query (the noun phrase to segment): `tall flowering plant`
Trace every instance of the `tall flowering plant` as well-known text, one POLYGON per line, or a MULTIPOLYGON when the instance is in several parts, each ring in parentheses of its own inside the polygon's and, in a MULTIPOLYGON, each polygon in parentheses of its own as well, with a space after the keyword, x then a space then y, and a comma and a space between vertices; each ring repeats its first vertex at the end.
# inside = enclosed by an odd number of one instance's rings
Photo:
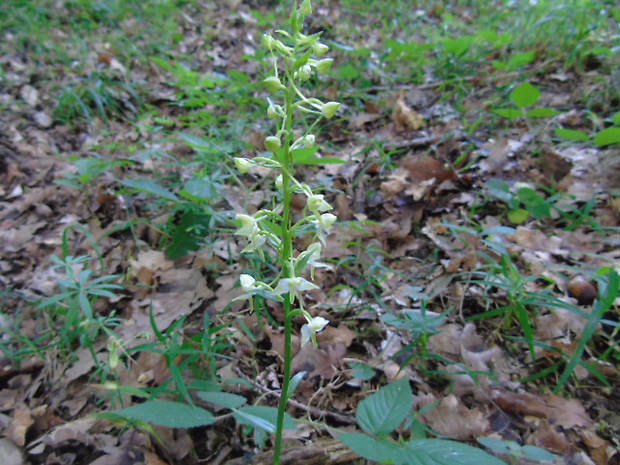
POLYGON ((284 370, 275 441, 274 464, 279 464, 282 446, 282 434, 286 405, 294 388, 291 382, 293 318, 301 314, 307 322, 300 328, 302 346, 311 341, 316 345, 316 334, 328 324, 328 319, 313 315, 304 306, 304 292, 319 288, 313 281, 315 267, 325 266, 319 261, 330 230, 337 218, 332 212, 333 207, 325 200, 324 196, 296 178, 296 158, 315 145, 314 128, 321 119, 334 117, 340 106, 340 102, 325 102, 305 94, 304 83, 314 75, 328 72, 334 59, 324 57, 329 47, 320 41, 321 33, 306 35, 302 32, 305 17, 312 13, 311 0, 306 0, 293 8, 289 22, 289 31, 280 30, 263 35, 263 44, 270 53, 274 71, 263 82, 270 95, 267 99, 267 115, 276 121, 274 133, 264 139, 268 155, 251 159, 235 158, 237 169, 244 174, 259 166, 277 170, 276 185, 280 202, 274 209, 262 209, 253 215, 237 214, 239 228, 235 234, 245 237, 247 245, 243 251, 256 253, 265 258, 264 250, 268 247, 274 250, 278 259, 279 273, 271 282, 262 282, 247 274, 241 275, 240 282, 244 292, 243 298, 250 298, 257 294, 283 303, 285 339, 284 370), (308 230, 308 225, 314 230, 314 240, 305 250, 297 254, 294 249, 293 240, 297 235, 308 230), (301 219, 294 222, 291 210, 291 201, 293 194, 305 196, 306 202, 301 219), (303 134, 295 131, 296 116, 301 112, 315 116, 315 120, 303 134), (303 277, 305 269, 310 269, 310 280, 303 277), (267 227, 274 223, 279 224, 280 228, 267 227))

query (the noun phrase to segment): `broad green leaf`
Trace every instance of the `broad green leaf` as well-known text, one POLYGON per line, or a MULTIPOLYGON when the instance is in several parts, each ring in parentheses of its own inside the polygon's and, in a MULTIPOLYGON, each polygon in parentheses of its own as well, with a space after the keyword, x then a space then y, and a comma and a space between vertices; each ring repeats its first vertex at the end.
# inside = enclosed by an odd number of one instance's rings
POLYGON ((505 181, 501 179, 497 178, 492 178, 487 181, 486 186, 487 189, 491 195, 507 203, 511 201, 514 195, 510 192, 510 185, 505 181))
POLYGON ((540 97, 540 91, 534 86, 527 81, 514 89, 510 94, 510 99, 517 107, 522 108, 528 107, 532 106, 537 103, 540 97))
POLYGON ((582 131, 569 129, 560 128, 556 128, 555 131, 557 136, 565 140, 578 141, 586 141, 590 138, 588 134, 582 131))
POLYGON ((379 436, 384 436, 395 430, 403 421, 411 409, 413 399, 413 395, 407 379, 404 377, 384 387, 359 403, 357 413, 357 421, 361 428, 367 432, 379 436))
POLYGON ((347 163, 346 161, 335 157, 312 157, 299 162, 299 164, 311 165, 334 164, 343 164, 347 163))
POLYGON ((208 402, 230 409, 232 409, 240 407, 246 403, 246 399, 242 396, 230 393, 224 392, 214 392, 211 391, 207 392, 198 392, 198 396, 202 399, 208 402))
POLYGON ((530 214, 527 210, 519 208, 520 209, 515 209, 510 211, 508 214, 508 218, 511 223, 516 224, 520 224, 525 222, 529 218, 530 214))
POLYGON ((347 80, 352 80, 356 79, 360 76, 360 72, 353 66, 349 64, 345 65, 338 68, 338 74, 340 78, 347 80))
POLYGON ((201 179, 193 178, 185 183, 183 189, 178 193, 182 196, 196 202, 200 201, 210 200, 222 195, 218 193, 218 187, 211 179, 205 178, 201 179))
POLYGON ((620 127, 611 127, 602 130, 595 135, 594 139, 594 143, 599 146, 605 146, 613 144, 620 143, 620 127))
POLYGON ((525 456, 530 459, 540 461, 552 461, 556 459, 556 456, 546 450, 536 446, 526 445, 522 447, 522 451, 525 456))
POLYGON ((193 148, 210 151, 213 150, 214 146, 210 141, 188 133, 182 132, 178 134, 193 148))
POLYGON ((514 119, 519 118, 523 116, 523 113, 518 109, 508 108, 506 109, 493 109, 492 111, 500 116, 505 117, 503 118, 514 119))
POLYGON ((151 179, 141 178, 143 179, 137 179, 119 180, 120 183, 128 187, 144 191, 149 193, 175 202, 179 200, 177 196, 173 193, 167 189, 157 183, 151 179))
MULTIPOLYGON (((267 406, 249 406, 233 410, 233 415, 240 423, 257 428, 259 428, 271 433, 275 432, 278 410, 275 408, 267 406)), ((285 413, 284 426, 285 429, 296 429, 297 427, 294 420, 289 414, 285 413)))
POLYGON ((618 112, 617 112, 612 116, 612 120, 616 125, 620 125, 620 111, 618 112))
POLYGON ((551 208, 549 204, 543 199, 542 200, 529 203, 528 202, 526 206, 527 210, 532 216, 538 220, 551 217, 551 208))
POLYGON ((188 254, 189 252, 198 250, 203 242, 204 238, 207 234, 211 216, 191 210, 186 212, 179 218, 178 223, 170 229, 170 236, 171 240, 166 249, 167 256, 174 259, 182 257, 188 254))
POLYGON ((317 146, 309 148, 302 148, 291 150, 291 154, 295 162, 303 164, 307 160, 313 158, 314 154, 319 150, 317 146))
POLYGON ((550 108, 534 108, 532 109, 527 111, 527 115, 530 117, 535 118, 539 118, 550 117, 559 114, 560 112, 554 109, 550 108))
POLYGON ((116 411, 110 412, 127 419, 133 420, 137 420, 174 428, 188 428, 202 426, 211 424, 216 421, 213 415, 208 411, 198 407, 193 407, 184 403, 160 400, 153 400, 116 411))
POLYGON ((394 463, 394 460, 399 457, 402 453, 401 449, 393 442, 383 439, 376 439, 365 434, 357 433, 343 433, 337 438, 353 451, 365 459, 382 463, 394 463))
POLYGON ((526 65, 530 63, 534 60, 536 52, 534 51, 525 52, 519 53, 510 58, 507 64, 506 68, 510 71, 515 70, 522 66, 526 65))
POLYGON ((503 461, 495 457, 480 449, 458 442, 439 439, 423 439, 412 441, 407 444, 403 451, 402 457, 399 463, 404 464, 447 465, 507 465, 503 461))
POLYGON ((374 369, 364 363, 360 362, 352 362, 348 364, 352 369, 351 375, 356 378, 363 380, 368 380, 374 377, 376 373, 374 369))

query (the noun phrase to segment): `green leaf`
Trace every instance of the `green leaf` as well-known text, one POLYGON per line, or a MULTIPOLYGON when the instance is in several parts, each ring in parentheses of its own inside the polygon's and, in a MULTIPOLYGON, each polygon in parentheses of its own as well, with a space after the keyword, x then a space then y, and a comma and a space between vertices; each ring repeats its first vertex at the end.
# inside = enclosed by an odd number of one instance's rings
POLYGON ((167 256, 174 259, 182 257, 188 254, 189 252, 198 250, 203 242, 208 230, 211 216, 191 210, 183 213, 179 219, 177 224, 172 226, 170 233, 171 240, 166 249, 167 256))
POLYGON ((556 459, 556 456, 546 450, 536 446, 526 445, 522 447, 523 454, 528 458, 533 460, 542 461, 552 461, 556 459))
POLYGON ((314 157, 303 160, 297 164, 311 165, 334 164, 346 164, 346 161, 335 157, 314 157))
POLYGON ((540 97, 540 91, 534 86, 527 81, 514 89, 510 94, 510 99, 517 107, 522 108, 528 107, 532 106, 537 103, 540 97))
POLYGON ((193 407, 184 403, 160 400, 152 400, 120 410, 110 412, 130 420, 137 420, 174 428, 188 428, 202 426, 211 424, 216 421, 213 415, 208 411, 198 407, 193 407))
POLYGON ((287 393, 286 394, 286 400, 288 401, 295 392, 299 384, 307 373, 308 372, 302 371, 293 376, 289 384, 287 393))
POLYGON ((423 439, 409 442, 404 449, 400 463, 405 464, 448 465, 507 465, 503 461, 495 457, 480 449, 462 443, 439 439, 423 439))
POLYGON ((527 210, 535 219, 540 220, 551 217, 551 208, 549 204, 543 199, 542 200, 528 203, 526 206, 527 210))
POLYGON ((559 114, 560 112, 554 109, 550 108, 534 108, 532 109, 527 111, 527 116, 534 118, 539 118, 550 117, 559 114))
POLYGON ((523 116, 523 114, 520 110, 511 108, 507 108, 509 109, 493 109, 492 111, 500 116, 505 117, 503 118, 514 119, 519 118, 523 116))
POLYGON ((230 409, 234 409, 240 407, 246 403, 246 399, 242 396, 230 393, 224 392, 214 392, 211 391, 207 392, 198 392, 198 396, 202 399, 208 402, 230 409))
POLYGON ((506 66, 509 71, 515 70, 522 66, 526 65, 534 61, 535 55, 535 51, 529 51, 525 52, 519 53, 510 58, 506 66))
POLYGON ((306 53, 298 58, 297 59, 294 63, 293 65, 293 69, 296 70, 300 68, 304 65, 308 63, 308 59, 309 60, 312 53, 312 49, 309 49, 306 53))
POLYGON ((618 112, 617 112, 613 115, 612 116, 612 120, 614 124, 619 125, 620 125, 620 111, 618 112))
POLYGON ((194 178, 185 183, 183 188, 178 194, 194 202, 212 200, 222 195, 218 192, 218 187, 210 178, 204 178, 200 179, 194 178))
POLYGON ((383 439, 376 439, 365 434, 357 433, 343 433, 337 438, 353 451, 362 457, 368 460, 384 463, 394 463, 394 460, 402 454, 401 450, 397 445, 390 441, 383 439))
POLYGON ((317 146, 309 148, 302 148, 291 150, 291 154, 295 163, 304 164, 306 160, 313 158, 314 154, 319 150, 317 146))
POLYGON ((182 132, 178 134, 185 140, 190 147, 201 150, 210 151, 214 150, 214 146, 212 142, 203 138, 187 133, 182 132))
POLYGON ((376 373, 374 369, 364 363, 360 362, 352 362, 348 364, 352 369, 351 375, 356 378, 363 380, 368 380, 374 377, 376 373))
POLYGON ((173 193, 167 189, 163 187, 151 179, 142 178, 142 179, 119 180, 120 183, 128 187, 144 191, 157 196, 176 202, 180 199, 173 193))
POLYGON ((611 127, 602 130, 595 135, 594 139, 594 143, 599 146, 605 146, 613 144, 620 143, 620 127, 611 127))
POLYGON ((384 387, 359 403, 357 413, 357 421, 361 428, 367 432, 379 436, 384 436, 395 430, 403 421, 411 409, 413 399, 413 395, 407 379, 404 377, 384 387))
POLYGON ((560 128, 555 128, 555 132, 557 136, 565 140, 576 141, 586 141, 589 139, 589 135, 583 131, 575 130, 560 128))
POLYGON ((338 68, 338 74, 340 78, 347 80, 352 80, 356 79, 360 76, 360 72, 355 67, 350 64, 348 64, 338 68))
POLYGON ((510 211, 508 214, 508 218, 511 223, 516 224, 520 224, 525 222, 529 218, 530 214, 527 210, 519 208, 520 209, 515 209, 510 211))
POLYGON ((486 182, 486 187, 490 194, 491 195, 507 203, 513 199, 514 195, 510 191, 510 185, 505 181, 501 179, 497 178, 491 178, 486 182))
MULTIPOLYGON (((265 406, 249 406, 233 410, 233 415, 240 423, 267 431, 271 433, 275 432, 277 420, 278 411, 276 408, 265 406)), ((289 414, 285 413, 284 424, 284 429, 296 429, 297 427, 294 420, 289 414)))

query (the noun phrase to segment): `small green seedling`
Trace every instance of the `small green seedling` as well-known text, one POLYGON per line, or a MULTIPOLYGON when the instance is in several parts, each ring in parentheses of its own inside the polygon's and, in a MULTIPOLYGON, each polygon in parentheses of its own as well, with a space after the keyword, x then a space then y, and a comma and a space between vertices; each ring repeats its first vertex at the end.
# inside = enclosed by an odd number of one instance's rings
POLYGON ((539 107, 531 108, 539 101, 541 93, 539 89, 527 81, 512 90, 509 96, 510 100, 514 107, 510 108, 497 109, 493 109, 493 112, 505 118, 511 119, 524 118, 541 118, 554 116, 560 112, 551 108, 539 107))
POLYGON ((531 216, 538 220, 540 220, 551 217, 552 206, 548 200, 537 192, 530 184, 524 183, 517 183, 511 187, 509 183, 501 179, 495 178, 491 178, 487 183, 486 187, 490 195, 505 202, 509 208, 508 217, 509 221, 514 224, 521 224, 528 220, 531 216))
POLYGON ((589 134, 581 130, 569 129, 557 127, 555 130, 557 136, 564 140, 578 142, 583 142, 591 140, 596 146, 601 147, 607 146, 620 143, 620 112, 616 112, 610 119, 612 126, 603 129, 596 133, 593 137, 589 134))

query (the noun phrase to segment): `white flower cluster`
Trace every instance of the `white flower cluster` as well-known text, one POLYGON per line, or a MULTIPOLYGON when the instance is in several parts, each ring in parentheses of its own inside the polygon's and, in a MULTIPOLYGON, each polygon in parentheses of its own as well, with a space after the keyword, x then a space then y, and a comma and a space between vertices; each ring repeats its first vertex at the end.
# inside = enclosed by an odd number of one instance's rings
POLYGON ((292 125, 294 110, 315 115, 317 119, 334 117, 340 106, 339 102, 330 101, 326 102, 305 96, 302 87, 315 73, 324 74, 329 72, 334 59, 323 57, 330 48, 319 40, 320 34, 304 35, 302 31, 304 17, 312 13, 311 0, 303 0, 298 9, 294 9, 291 18, 292 33, 280 30, 276 31, 278 38, 266 33, 263 37, 263 43, 273 56, 274 73, 262 81, 266 89, 281 101, 277 103, 268 98, 267 116, 277 122, 278 127, 275 133, 266 137, 264 143, 267 155, 251 159, 240 157, 233 159, 240 174, 250 173, 255 166, 271 168, 278 171, 275 184, 283 203, 271 210, 261 210, 253 215, 239 214, 235 216, 240 225, 235 234, 246 238, 247 244, 242 252, 259 254, 264 260, 266 246, 276 250, 282 270, 272 283, 258 281, 251 275, 241 274, 240 283, 244 293, 242 299, 258 294, 271 299, 285 302, 285 318, 292 318, 296 315, 302 314, 307 322, 301 329, 302 346, 311 340, 316 346, 316 334, 328 324, 328 320, 322 317, 312 317, 303 306, 303 292, 319 289, 317 285, 302 276, 306 269, 310 268, 310 279, 314 280, 315 268, 330 266, 320 262, 322 250, 326 243, 328 235, 337 218, 332 212, 333 208, 325 199, 324 195, 316 193, 308 185, 298 182, 294 176, 295 161, 294 154, 314 147, 317 139, 312 132, 313 124, 307 132, 300 137, 294 135, 292 125), (301 231, 306 231, 308 225, 314 226, 316 241, 308 246, 306 250, 293 257, 292 239, 301 231), (293 225, 289 202, 293 193, 306 195, 306 203, 302 218, 293 225), (274 233, 273 223, 280 224, 282 233, 278 235, 274 233), (284 71, 280 72, 277 65, 283 60, 285 64, 284 71), (299 308, 291 309, 296 304, 299 308))

